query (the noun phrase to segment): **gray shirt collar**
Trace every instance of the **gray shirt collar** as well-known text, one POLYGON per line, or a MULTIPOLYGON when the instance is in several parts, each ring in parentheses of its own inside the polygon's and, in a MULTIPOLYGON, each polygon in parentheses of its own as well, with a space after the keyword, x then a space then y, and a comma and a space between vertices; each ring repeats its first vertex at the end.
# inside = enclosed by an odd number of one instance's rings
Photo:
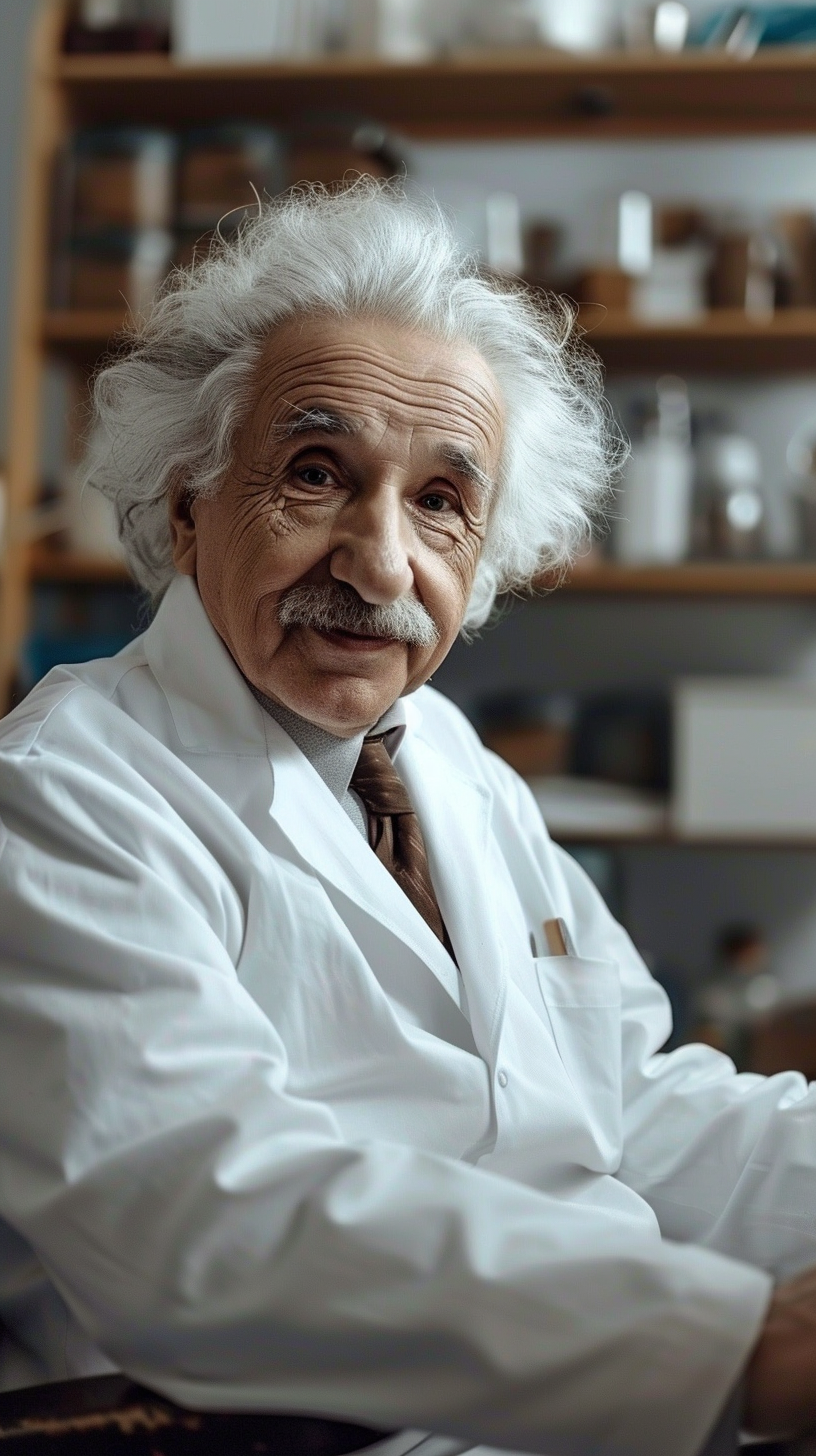
POLYGON ((405 735, 406 719, 403 700, 399 698, 366 733, 360 733, 349 739, 339 738, 293 712, 264 694, 252 684, 247 684, 261 706, 283 729, 313 766, 328 788, 363 834, 366 830, 365 816, 358 799, 348 790, 364 738, 382 736, 388 753, 393 760, 405 735))

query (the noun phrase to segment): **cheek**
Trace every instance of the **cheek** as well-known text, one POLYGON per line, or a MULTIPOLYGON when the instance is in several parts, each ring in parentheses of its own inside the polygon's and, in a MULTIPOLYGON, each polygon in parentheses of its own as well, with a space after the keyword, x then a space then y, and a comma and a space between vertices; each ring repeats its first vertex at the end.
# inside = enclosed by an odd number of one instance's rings
POLYGON ((435 553, 441 569, 437 574, 439 590, 449 612, 458 612, 461 616, 464 612, 480 557, 483 543, 482 536, 473 531, 467 531, 452 539, 446 551, 435 553))
POLYGON ((435 555, 424 563, 424 568, 417 569, 416 578, 420 598, 431 614, 440 633, 440 644, 432 650, 435 657, 440 653, 445 654, 458 634, 467 604, 479 555, 478 548, 474 551, 461 547, 443 557, 435 555))
POLYGON ((482 549, 487 525, 470 518, 459 517, 446 520, 442 517, 436 525, 426 523, 416 527, 416 537, 423 555, 427 552, 429 557, 443 561, 451 572, 460 580, 465 580, 474 573, 482 549))
POLYGON ((267 496, 262 499, 244 499, 236 503, 227 518, 223 516, 209 536, 208 566, 219 571, 231 592, 265 594, 279 582, 283 586, 307 569, 325 549, 328 538, 328 524, 325 518, 280 498, 271 501, 267 496))

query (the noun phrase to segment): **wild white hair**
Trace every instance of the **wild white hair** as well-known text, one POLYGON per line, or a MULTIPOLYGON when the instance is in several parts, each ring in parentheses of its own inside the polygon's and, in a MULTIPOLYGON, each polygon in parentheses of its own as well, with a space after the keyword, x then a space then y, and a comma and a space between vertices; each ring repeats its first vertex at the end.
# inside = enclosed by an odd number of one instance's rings
POLYGON ((599 362, 576 336, 573 311, 561 300, 537 298, 520 283, 481 275, 478 264, 460 248, 444 212, 432 201, 406 194, 401 185, 362 179, 344 191, 304 186, 260 207, 229 242, 218 245, 186 271, 178 270, 145 317, 133 325, 124 349, 96 376, 84 478, 113 501, 129 565, 140 584, 157 600, 174 576, 168 515, 168 495, 182 484, 191 494, 214 495, 229 470, 236 433, 246 416, 262 346, 277 326, 293 316, 321 312, 338 317, 373 316, 475 346, 495 374, 506 412, 506 435, 487 533, 463 626, 472 630, 486 621, 498 592, 525 590, 542 569, 559 570, 568 564, 604 502, 620 453, 620 443, 604 401, 599 362))

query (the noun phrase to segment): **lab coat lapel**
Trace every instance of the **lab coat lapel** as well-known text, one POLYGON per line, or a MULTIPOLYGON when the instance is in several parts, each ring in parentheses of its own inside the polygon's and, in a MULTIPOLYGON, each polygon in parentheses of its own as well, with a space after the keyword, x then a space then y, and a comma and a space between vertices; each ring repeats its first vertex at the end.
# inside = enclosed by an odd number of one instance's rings
POLYGON ((274 776, 274 800, 269 814, 299 855, 314 872, 375 919, 378 925, 407 945, 423 961, 458 1007, 459 1001, 457 970, 449 955, 376 856, 315 771, 276 722, 270 719, 267 725, 274 776))
POLYGON ((451 938, 464 985, 475 1044, 485 1060, 492 1064, 500 1036, 506 996, 506 952, 500 932, 495 897, 500 892, 490 854, 491 796, 489 790, 459 770, 419 733, 408 734, 395 760, 421 822, 433 881, 442 915, 451 938))
POLYGON ((225 645, 210 622, 192 577, 178 575, 173 579, 144 638, 145 653, 151 669, 166 696, 180 742, 191 753, 266 758, 267 748, 263 724, 264 716, 225 645))
MULTIPOLYGON (((446 951, 366 843, 310 763, 283 730, 257 703, 207 616, 193 579, 175 577, 144 640, 150 666, 165 693, 182 746, 193 755, 197 773, 231 804, 269 850, 276 849, 274 829, 281 832, 303 864, 370 916, 383 933, 408 946, 459 1010, 460 1000, 457 970, 446 951), (241 758, 267 759, 273 774, 262 779, 239 764, 241 758)), ((424 1009, 422 987, 409 987, 406 992, 421 1018, 424 1009)), ((399 954, 400 944, 392 944, 392 960, 399 954)))

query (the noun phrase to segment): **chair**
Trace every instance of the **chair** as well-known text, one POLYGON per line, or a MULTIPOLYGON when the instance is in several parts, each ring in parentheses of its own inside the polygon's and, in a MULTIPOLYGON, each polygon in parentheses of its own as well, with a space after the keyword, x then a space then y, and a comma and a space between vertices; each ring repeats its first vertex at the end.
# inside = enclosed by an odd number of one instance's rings
MULTIPOLYGON (((0 1394, 0 1448, 4 1456, 343 1456, 383 1440, 392 1433, 316 1417, 273 1414, 196 1413, 185 1409, 122 1376, 113 1375, 48 1384, 0 1394)), ((793 1443, 763 1443, 750 1446, 751 1456, 816 1456, 816 1438, 808 1437, 793 1443)))
POLYGON ((5 1456, 135 1456, 342 1456, 382 1440, 390 1433, 318 1417, 275 1414, 196 1413, 180 1407, 123 1376, 115 1375, 60 1382, 0 1394, 0 1448, 5 1456))

